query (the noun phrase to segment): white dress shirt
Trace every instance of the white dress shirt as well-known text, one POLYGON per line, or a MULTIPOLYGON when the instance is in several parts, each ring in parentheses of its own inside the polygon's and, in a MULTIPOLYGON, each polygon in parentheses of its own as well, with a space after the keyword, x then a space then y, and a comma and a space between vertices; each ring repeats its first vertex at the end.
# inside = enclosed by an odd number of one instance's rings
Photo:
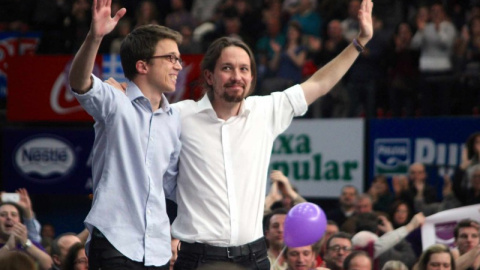
POLYGON ((166 98, 162 96, 162 107, 153 111, 150 102, 133 82, 129 83, 125 94, 93 76, 94 80, 92 89, 86 93, 81 95, 74 93, 82 106, 95 120, 95 140, 93 148, 93 204, 85 223, 91 235, 93 227, 98 228, 113 246, 125 256, 134 261, 144 262, 148 266, 161 266, 166 264, 171 256, 170 237, 170 225, 166 210, 165 196, 174 191, 179 152, 181 147, 180 136, 180 121, 178 113, 171 108, 166 98))
POLYGON ((233 246, 246 244, 263 236, 262 225, 266 183, 274 139, 288 127, 294 117, 304 114, 308 108, 300 84, 281 92, 276 92, 264 97, 257 96, 249 97, 242 102, 239 114, 225 121, 218 118, 207 96, 197 102, 190 100, 179 102, 173 105, 180 113, 182 133, 181 139, 182 145, 177 182, 177 192, 178 214, 172 226, 172 236, 186 242, 199 242, 219 246, 233 246))

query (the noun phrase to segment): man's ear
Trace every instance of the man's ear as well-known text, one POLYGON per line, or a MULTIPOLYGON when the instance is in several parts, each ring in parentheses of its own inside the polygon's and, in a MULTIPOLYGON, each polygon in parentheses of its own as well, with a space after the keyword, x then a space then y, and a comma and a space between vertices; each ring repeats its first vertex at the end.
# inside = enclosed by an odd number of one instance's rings
POLYGON ((136 63, 136 69, 139 74, 146 74, 148 70, 148 67, 146 62, 142 60, 138 60, 136 63))
POLYGON ((55 265, 56 265, 60 266, 61 264, 61 263, 60 259, 58 255, 54 254, 53 256, 52 254, 52 259, 55 265))
POLYGON ((206 70, 204 71, 204 75, 205 81, 206 81, 208 85, 213 85, 213 76, 212 72, 208 71, 210 70, 206 70))

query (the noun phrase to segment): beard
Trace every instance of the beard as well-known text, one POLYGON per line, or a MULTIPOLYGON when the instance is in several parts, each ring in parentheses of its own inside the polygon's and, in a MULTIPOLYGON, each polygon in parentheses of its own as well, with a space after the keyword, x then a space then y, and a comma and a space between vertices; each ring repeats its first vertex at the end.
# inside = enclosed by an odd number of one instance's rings
POLYGON ((230 94, 225 90, 221 95, 220 93, 220 98, 221 98, 227 102, 234 103, 240 103, 245 97, 245 86, 246 85, 233 82, 234 83, 228 83, 224 85, 224 89, 227 89, 228 87, 237 86, 241 86, 243 90, 243 91, 238 94, 230 94))

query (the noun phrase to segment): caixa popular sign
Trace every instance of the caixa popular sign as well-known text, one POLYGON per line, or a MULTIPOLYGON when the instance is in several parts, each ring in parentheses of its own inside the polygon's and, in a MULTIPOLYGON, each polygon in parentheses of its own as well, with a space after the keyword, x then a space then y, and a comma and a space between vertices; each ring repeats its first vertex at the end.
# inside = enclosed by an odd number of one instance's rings
POLYGON ((24 128, 4 128, 3 133, 3 163, 2 168, 4 185, 6 190, 11 192, 19 188, 25 187, 30 193, 51 194, 59 193, 74 194, 89 194, 91 190, 91 161, 90 156, 94 138, 93 128, 52 128, 46 129, 24 128))

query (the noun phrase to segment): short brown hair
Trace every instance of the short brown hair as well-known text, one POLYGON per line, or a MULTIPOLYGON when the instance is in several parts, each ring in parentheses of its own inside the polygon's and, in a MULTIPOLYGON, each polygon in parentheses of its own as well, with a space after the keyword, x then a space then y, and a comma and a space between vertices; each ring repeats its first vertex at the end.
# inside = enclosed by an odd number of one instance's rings
POLYGON ((156 48, 158 42, 164 39, 170 39, 174 41, 179 45, 182 41, 182 37, 180 33, 164 26, 158 25, 151 24, 147 25, 139 26, 126 36, 121 45, 120 54, 121 61, 125 76, 128 80, 133 80, 137 73, 136 66, 136 62, 140 60, 149 60, 154 55, 156 48))
MULTIPOLYGON (((224 49, 231 46, 235 46, 241 48, 246 51, 249 56, 250 60, 251 70, 251 74, 253 78, 250 89, 248 89, 248 96, 254 91, 256 84, 257 72, 255 59, 252 51, 246 43, 237 38, 227 37, 221 37, 213 42, 208 48, 201 63, 201 69, 202 75, 207 70, 213 73, 216 65, 217 60, 219 59, 221 54, 224 49)), ((213 87, 206 82, 205 78, 203 78, 203 84, 204 90, 208 95, 212 95, 213 91, 213 87)))

